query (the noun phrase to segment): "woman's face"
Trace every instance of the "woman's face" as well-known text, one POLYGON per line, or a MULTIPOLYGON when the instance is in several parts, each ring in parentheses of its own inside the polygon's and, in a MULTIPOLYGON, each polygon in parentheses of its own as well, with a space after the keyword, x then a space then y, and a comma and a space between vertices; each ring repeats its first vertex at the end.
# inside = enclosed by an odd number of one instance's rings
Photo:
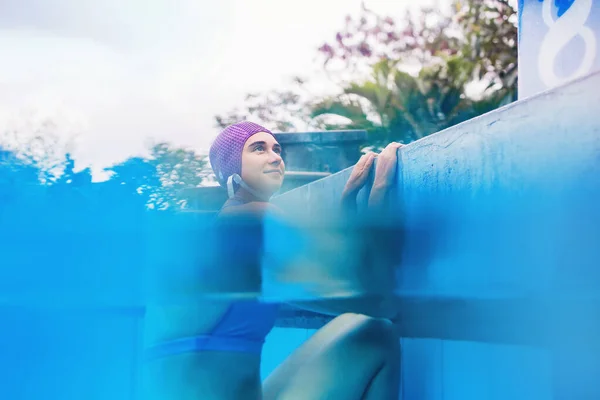
POLYGON ((283 182, 285 170, 285 166, 281 156, 281 147, 272 135, 265 132, 259 132, 250 137, 246 142, 242 154, 242 163, 241 176, 245 183, 255 190, 259 191, 269 197, 279 190, 283 182))

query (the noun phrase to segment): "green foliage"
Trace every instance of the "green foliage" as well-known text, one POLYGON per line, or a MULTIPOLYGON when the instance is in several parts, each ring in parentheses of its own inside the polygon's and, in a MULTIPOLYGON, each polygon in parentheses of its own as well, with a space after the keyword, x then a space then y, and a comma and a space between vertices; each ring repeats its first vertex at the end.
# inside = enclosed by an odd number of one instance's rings
POLYGON ((253 119, 277 130, 285 132, 296 130, 300 121, 303 125, 324 129, 365 129, 369 131, 369 146, 379 148, 391 141, 410 142, 494 109, 516 99, 517 91, 517 40, 516 11, 507 0, 456 0, 453 4, 454 15, 444 15, 432 8, 423 8, 416 14, 407 13, 405 19, 399 23, 388 16, 378 15, 364 6, 358 19, 347 16, 343 29, 336 34, 334 41, 322 45, 317 51, 322 56, 324 72, 333 77, 336 71, 352 72, 356 78, 350 81, 338 80, 339 93, 324 97, 306 96, 305 81, 297 79, 295 87, 287 91, 276 91, 248 96, 245 109, 228 113, 226 117, 215 117, 219 128, 242 119, 253 119), (486 88, 475 95, 468 96, 469 86, 475 82, 486 88), (360 72, 366 67, 371 71, 366 76, 360 72))
POLYGON ((280 132, 288 132, 296 130, 299 123, 306 126, 317 125, 311 124, 310 109, 313 98, 307 90, 305 86, 306 81, 300 77, 293 77, 290 81, 291 85, 291 89, 285 90, 276 90, 265 93, 251 93, 246 95, 245 102, 243 109, 236 108, 223 115, 219 115, 215 116, 216 126, 221 129, 233 123, 248 119, 261 121, 268 129, 280 132))
POLYGON ((117 192, 123 202, 125 198, 130 198, 153 209, 181 208, 186 206, 185 189, 198 187, 208 182, 212 176, 207 156, 197 154, 193 150, 176 147, 166 143, 155 144, 149 150, 149 155, 145 157, 132 157, 119 164, 106 169, 111 178, 106 182, 92 183, 92 171, 88 167, 75 172, 75 162, 72 155, 76 145, 75 137, 80 134, 80 123, 62 112, 51 114, 39 112, 35 109, 22 109, 12 115, 0 125, 0 190, 16 198, 19 193, 28 193, 28 196, 43 201, 45 195, 56 196, 52 199, 87 194, 97 199, 100 192, 108 194, 117 192))
POLYGON ((207 182, 210 175, 210 169, 206 156, 197 154, 192 150, 172 147, 166 143, 158 143, 152 147, 150 157, 133 157, 107 170, 112 173, 111 182, 116 184, 123 185, 131 191, 145 197, 147 206, 152 209, 184 208, 187 204, 187 200, 183 194, 186 189, 198 187, 207 182))
MULTIPOLYGON (((76 192, 97 194, 94 188, 101 188, 108 193, 117 189, 118 193, 136 198, 148 208, 162 210, 173 208, 186 208, 188 189, 199 187, 209 182, 212 176, 207 156, 197 154, 192 150, 173 147, 166 143, 158 143, 152 147, 148 157, 133 157, 105 170, 111 175, 107 182, 92 184, 92 171, 88 168, 75 172, 73 159, 69 153, 56 158, 51 164, 45 162, 47 158, 38 151, 34 154, 30 154, 30 147, 20 148, 16 151, 0 149, 0 191, 16 193, 17 187, 27 188, 28 192, 37 191, 41 197, 47 193, 71 195, 76 192), (48 170, 48 164, 52 169, 48 170)), ((50 153, 56 157, 56 151, 49 149, 50 153)))
POLYGON ((476 78, 489 81, 488 89, 492 89, 493 97, 498 97, 498 91, 513 101, 517 99, 517 69, 518 65, 517 52, 518 39, 517 24, 517 12, 509 0, 483 0, 477 1, 471 0, 469 1, 455 1, 455 8, 457 12, 456 20, 465 36, 461 51, 462 56, 473 64, 476 78))
POLYGON ((363 3, 359 18, 346 17, 344 27, 336 35, 334 41, 324 43, 318 50, 327 68, 335 68, 334 64, 340 65, 345 69, 354 69, 364 63, 373 64, 383 59, 390 60, 401 60, 405 63, 423 65, 427 64, 439 54, 455 55, 460 47, 461 40, 451 33, 458 28, 454 17, 440 13, 437 9, 430 7, 422 7, 416 15, 407 10, 404 18, 400 21, 395 21, 392 17, 378 14, 367 8, 363 3))

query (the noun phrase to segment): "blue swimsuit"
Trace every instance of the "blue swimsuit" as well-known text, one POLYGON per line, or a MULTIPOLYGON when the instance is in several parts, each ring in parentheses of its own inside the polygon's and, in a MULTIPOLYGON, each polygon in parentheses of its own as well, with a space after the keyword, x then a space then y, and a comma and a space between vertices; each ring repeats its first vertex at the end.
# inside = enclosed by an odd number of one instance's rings
MULTIPOLYGON (((149 360, 177 354, 206 351, 215 351, 238 352, 260 354, 266 337, 273 327, 277 317, 279 306, 275 304, 262 303, 256 300, 235 302, 231 304, 215 327, 207 334, 183 338, 161 343, 146 349, 145 359, 149 360)), ((245 204, 246 202, 234 197, 226 202, 223 208, 245 204)))

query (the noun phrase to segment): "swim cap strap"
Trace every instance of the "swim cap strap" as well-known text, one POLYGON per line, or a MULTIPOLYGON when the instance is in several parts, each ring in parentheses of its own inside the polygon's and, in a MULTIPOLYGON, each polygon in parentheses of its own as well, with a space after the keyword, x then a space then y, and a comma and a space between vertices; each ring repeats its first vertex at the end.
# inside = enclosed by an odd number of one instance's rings
MULTIPOLYGON (((242 179, 238 174, 233 174, 228 177, 227 181, 227 185, 228 197, 231 198, 235 195, 235 189, 233 184, 234 182, 259 199, 261 199, 264 197, 260 193, 249 187, 242 179)), ((267 200, 266 201, 270 200, 270 196, 267 200)))
POLYGON ((234 196, 235 192, 233 184, 233 175, 232 175, 228 177, 227 182, 227 186, 228 198, 232 198, 234 196))

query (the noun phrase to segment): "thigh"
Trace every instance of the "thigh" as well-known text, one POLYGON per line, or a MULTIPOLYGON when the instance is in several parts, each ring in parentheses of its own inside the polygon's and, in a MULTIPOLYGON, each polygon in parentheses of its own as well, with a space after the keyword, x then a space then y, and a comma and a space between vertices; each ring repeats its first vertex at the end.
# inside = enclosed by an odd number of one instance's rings
MULTIPOLYGON (((345 314, 336 318, 318 331, 283 362, 263 383, 263 395, 265 400, 283 399, 287 400, 296 399, 340 399, 362 399, 374 379, 390 360, 399 363, 399 339, 394 333, 389 322, 356 314, 345 314)), ((398 380, 398 377, 391 377, 392 381, 398 380)), ((397 372, 398 368, 392 368, 393 372, 397 372)))

